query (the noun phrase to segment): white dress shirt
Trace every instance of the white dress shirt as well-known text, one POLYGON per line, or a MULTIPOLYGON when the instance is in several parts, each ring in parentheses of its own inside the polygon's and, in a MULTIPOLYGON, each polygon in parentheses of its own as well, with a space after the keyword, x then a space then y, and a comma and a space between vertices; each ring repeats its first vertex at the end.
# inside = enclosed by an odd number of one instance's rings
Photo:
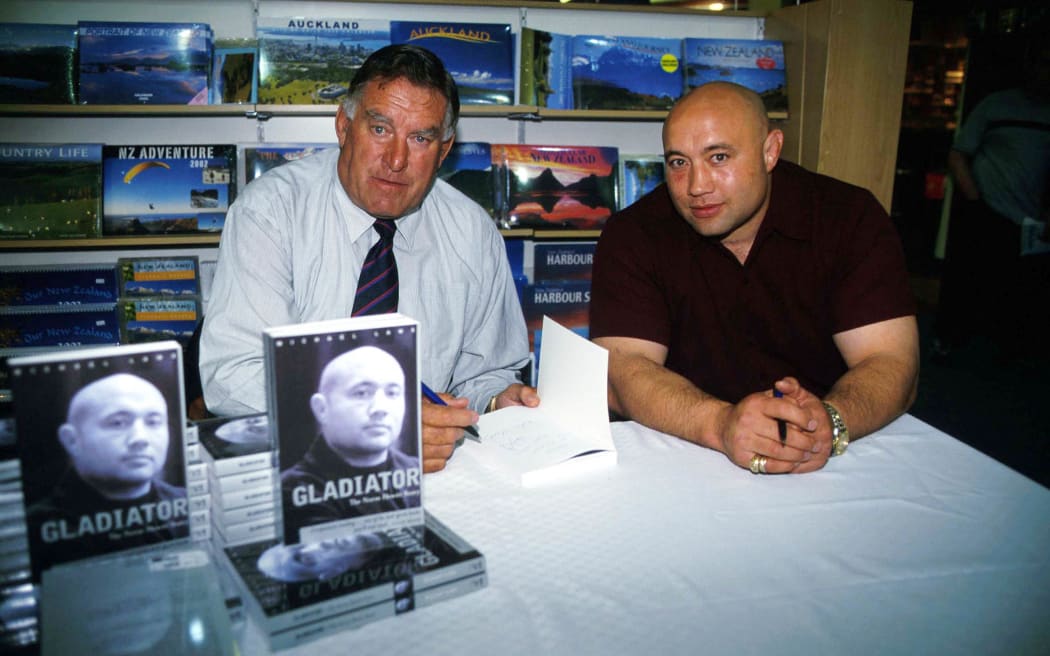
MULTIPOLYGON (((222 416, 266 410, 261 332, 265 327, 350 317, 363 258, 379 236, 372 228, 373 218, 350 201, 336 174, 337 148, 277 167, 249 184, 229 209, 221 238, 218 261, 201 340, 200 369, 208 410, 222 416)), ((480 206, 442 180, 436 181, 419 209, 397 220, 394 248, 399 278, 399 312, 420 321, 422 380, 435 389, 470 398, 473 409, 481 412, 491 397, 518 380, 516 373, 528 360, 527 332, 501 236, 491 218, 480 206)))

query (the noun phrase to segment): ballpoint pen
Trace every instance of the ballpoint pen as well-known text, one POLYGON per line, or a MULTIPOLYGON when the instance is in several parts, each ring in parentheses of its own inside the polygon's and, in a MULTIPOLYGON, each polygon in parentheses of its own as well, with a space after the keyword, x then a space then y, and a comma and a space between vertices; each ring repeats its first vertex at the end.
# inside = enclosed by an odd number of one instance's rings
MULTIPOLYGON (((421 382, 421 389, 424 396, 431 402, 437 405, 447 406, 447 403, 424 383, 421 382)), ((463 428, 468 435, 468 436, 475 441, 480 442, 480 435, 475 426, 469 425, 463 428)))
MULTIPOLYGON (((782 445, 786 444, 787 429, 786 422, 782 419, 778 419, 777 422, 779 438, 782 445)), ((782 398, 783 394, 774 387, 773 394, 775 398, 782 398)))

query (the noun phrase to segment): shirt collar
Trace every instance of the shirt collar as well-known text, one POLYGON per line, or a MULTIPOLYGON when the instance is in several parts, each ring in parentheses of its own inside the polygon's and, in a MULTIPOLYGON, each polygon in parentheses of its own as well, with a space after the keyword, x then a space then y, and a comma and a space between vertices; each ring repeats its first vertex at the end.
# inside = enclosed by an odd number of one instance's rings
MULTIPOLYGON (((351 239, 355 243, 360 239, 371 239, 375 218, 359 207, 351 200, 336 175, 334 185, 336 203, 340 211, 340 215, 347 217, 351 239)), ((410 248, 414 237, 421 222, 421 217, 427 198, 421 207, 414 211, 401 217, 396 220, 397 230, 394 237, 395 245, 399 243, 402 248, 410 248)))

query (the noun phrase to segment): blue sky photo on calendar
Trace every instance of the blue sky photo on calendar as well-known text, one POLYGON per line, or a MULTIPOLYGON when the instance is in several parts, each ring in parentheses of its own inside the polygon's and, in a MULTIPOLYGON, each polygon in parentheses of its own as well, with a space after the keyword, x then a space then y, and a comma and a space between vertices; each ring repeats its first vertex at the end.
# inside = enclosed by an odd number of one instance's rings
POLYGON ((223 226, 226 212, 235 195, 236 145, 210 145, 104 146, 103 151, 103 234, 156 234, 220 232, 223 226))

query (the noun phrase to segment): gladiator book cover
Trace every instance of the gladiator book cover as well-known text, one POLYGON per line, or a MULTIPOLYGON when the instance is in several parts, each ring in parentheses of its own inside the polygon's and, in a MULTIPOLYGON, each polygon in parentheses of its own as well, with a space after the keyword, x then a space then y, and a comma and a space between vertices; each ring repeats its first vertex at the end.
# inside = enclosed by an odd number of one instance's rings
POLYGON ((306 17, 259 17, 258 23, 259 69, 258 102, 262 104, 284 104, 307 105, 339 103, 347 94, 350 82, 367 57, 377 50, 391 43, 389 21, 375 19, 364 20, 332 16, 306 17))
POLYGON ((427 512, 424 525, 362 534, 333 541, 288 546, 273 540, 226 548, 224 562, 241 590, 251 617, 268 638, 271 650, 295 645, 334 631, 364 624, 485 587, 485 558, 479 551, 431 514, 427 512))
POLYGON ((664 182, 664 158, 660 155, 621 155, 620 161, 621 191, 621 209, 628 207, 647 194, 664 182))
POLYGON ((121 344, 131 344, 169 340, 177 341, 184 347, 188 344, 201 318, 201 303, 199 298, 158 297, 122 298, 118 304, 121 333, 121 344))
POLYGON ((62 239, 99 237, 102 199, 102 144, 74 144, 9 143, 0 145, 0 238, 62 239))
POLYGON ((686 90, 714 81, 732 82, 746 87, 760 94, 768 112, 788 112, 788 106, 783 42, 770 40, 687 38, 684 42, 684 55, 686 71, 686 90))
POLYGON ((572 38, 572 79, 575 109, 630 110, 668 110, 683 92, 682 43, 680 39, 652 37, 577 35, 572 38))
POLYGON ((210 144, 206 145, 108 145, 103 147, 103 213, 102 232, 106 235, 159 235, 220 233, 223 227, 226 213, 236 194, 236 146, 231 144, 210 144))
POLYGON ((205 23, 120 22, 80 21, 78 25, 79 74, 78 78, 79 100, 81 104, 170 104, 174 105, 209 104, 209 79, 212 62, 213 37, 211 27, 205 23))
POLYGON ((75 305, 99 303, 114 303, 117 299, 116 272, 112 264, 70 264, 63 265, 0 266, 0 306, 75 305))
POLYGON ((277 443, 284 544, 288 545, 336 538, 357 533, 423 524, 418 322, 401 314, 391 313, 276 327, 264 330, 263 343, 269 422, 277 443))
POLYGON ((76 25, 21 23, 0 23, 0 104, 73 104, 75 100, 75 84, 76 76, 75 63, 77 40, 76 25))
POLYGON ((198 256, 163 256, 161 257, 136 257, 118 258, 116 267, 119 277, 118 293, 122 297, 171 297, 192 298, 200 295, 200 287, 199 260, 198 256))
POLYGON ((16 424, 23 439, 18 440, 32 573, 35 581, 50 566, 135 549, 187 541, 190 531, 185 483, 183 370, 179 345, 172 341, 67 351, 12 358, 8 361, 16 424))
POLYGON ((556 228, 599 229, 615 210, 618 194, 618 149, 613 147, 500 144, 492 146, 499 190, 506 201, 506 210, 500 221, 503 228, 556 228))
POLYGON ((244 180, 241 184, 247 184, 268 171, 284 164, 304 158, 327 149, 339 147, 337 143, 273 143, 271 144, 243 144, 238 146, 238 157, 240 168, 244 173, 244 180))
POLYGON ((544 108, 569 110, 574 109, 572 77, 572 36, 531 28, 523 27, 519 36, 520 52, 519 79, 519 103, 523 105, 533 105, 544 108))
POLYGON ((410 44, 426 48, 439 57, 457 85, 461 104, 510 105, 514 102, 515 83, 514 68, 514 38, 509 24, 408 21, 391 21, 391 42, 397 44, 410 44))
POLYGON ((492 216, 496 217, 496 211, 494 187, 495 183, 492 164, 491 144, 484 142, 455 142, 438 171, 438 177, 444 180, 476 202, 492 216))

